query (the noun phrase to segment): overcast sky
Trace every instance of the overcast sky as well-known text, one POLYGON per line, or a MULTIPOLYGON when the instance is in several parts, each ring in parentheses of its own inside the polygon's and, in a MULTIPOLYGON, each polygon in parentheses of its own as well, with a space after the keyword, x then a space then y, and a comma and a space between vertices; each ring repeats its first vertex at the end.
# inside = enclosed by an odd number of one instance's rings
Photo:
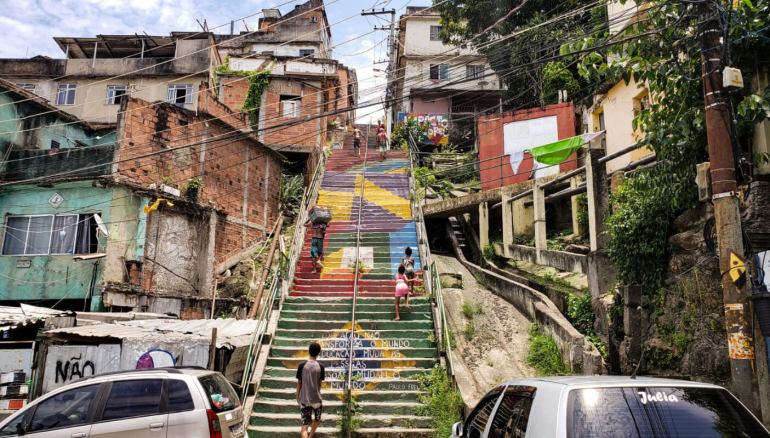
MULTIPOLYGON (((196 31, 201 29, 195 20, 207 20, 210 29, 222 25, 216 32, 229 32, 229 21, 237 19, 236 32, 246 29, 240 19, 249 16, 246 21, 250 29, 255 29, 260 15, 255 15, 263 9, 278 6, 284 14, 305 0, 286 3, 291 0, 0 0, 0 26, 3 30, 5 44, 0 45, 0 58, 21 58, 42 55, 61 58, 63 54, 52 38, 56 36, 87 37, 97 35, 145 33, 152 35, 167 35, 172 31, 196 31)), ((363 8, 396 8, 397 16, 403 13, 406 5, 428 5, 429 1, 413 3, 409 0, 325 0, 327 13, 332 29, 333 57, 356 69, 359 78, 360 102, 381 98, 382 93, 372 93, 369 89, 385 83, 384 75, 373 72, 373 68, 384 69, 385 64, 373 65, 375 61, 387 59, 386 32, 378 31, 348 43, 342 44, 353 37, 372 30, 373 26, 388 24, 383 19, 357 15, 363 8)), ((375 108, 359 109, 357 117, 365 120, 375 108)))

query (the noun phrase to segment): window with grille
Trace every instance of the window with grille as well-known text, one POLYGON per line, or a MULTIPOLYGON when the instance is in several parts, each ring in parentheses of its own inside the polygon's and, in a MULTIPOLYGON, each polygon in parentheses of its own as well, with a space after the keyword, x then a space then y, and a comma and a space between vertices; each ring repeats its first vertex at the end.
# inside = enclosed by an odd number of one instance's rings
POLYGON ((107 91, 106 104, 111 105, 119 104, 122 96, 127 94, 127 85, 107 85, 107 91))
POLYGON ((98 251, 97 233, 98 225, 94 216, 98 214, 37 215, 13 216, 6 217, 5 232, 2 255, 37 255, 60 254, 85 254, 94 253, 98 251))
POLYGON ((441 41, 441 36, 440 36, 442 28, 442 26, 430 26, 430 40, 433 41, 441 41))
POLYGON ((314 49, 300 49, 299 51, 299 55, 302 57, 313 57, 314 53, 315 53, 314 49))
POLYGON ((167 101, 174 104, 179 105, 189 104, 193 102, 193 86, 190 84, 175 84, 171 85, 168 85, 168 90, 167 101))
POLYGON ((280 100, 282 116, 289 118, 295 118, 300 116, 301 97, 297 96, 281 95, 280 100))
POLYGON ((482 78, 484 73, 484 65, 466 65, 466 79, 473 79, 482 78))
POLYGON ((449 64, 430 64, 430 79, 435 80, 447 80, 449 77, 449 64))
POLYGON ((36 87, 37 86, 33 83, 17 83, 16 86, 26 91, 33 92, 34 94, 36 87))
POLYGON ((76 88, 76 84, 69 83, 65 84, 58 84, 57 100, 56 101, 57 105, 75 105, 76 88))

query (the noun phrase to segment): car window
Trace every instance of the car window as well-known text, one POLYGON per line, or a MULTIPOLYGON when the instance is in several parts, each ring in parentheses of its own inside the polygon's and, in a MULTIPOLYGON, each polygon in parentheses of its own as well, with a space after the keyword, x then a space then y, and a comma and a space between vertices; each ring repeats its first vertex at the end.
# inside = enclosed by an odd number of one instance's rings
POLYGON ((0 437, 19 436, 19 429, 22 425, 26 416, 25 414, 18 415, 1 429, 0 430, 0 437))
POLYGON ((509 386, 506 391, 503 397, 492 421, 489 434, 489 438, 525 438, 529 415, 533 400, 534 388, 521 386, 509 386))
POLYGON ((598 388, 571 390, 568 400, 568 437, 578 437, 591 436, 632 438, 636 437, 659 436, 711 438, 732 437, 770 437, 766 429, 726 390, 718 388, 628 387, 624 388, 598 388))
POLYGON ((471 415, 466 422, 467 426, 464 435, 470 438, 481 438, 496 402, 500 395, 498 392, 494 394, 486 397, 478 404, 476 410, 471 415))
POLYGON ((98 383, 77 388, 57 394, 39 403, 36 407, 27 431, 32 432, 59 428, 76 426, 88 423, 90 409, 99 387, 98 383))
POLYGON ((191 394, 189 390, 187 382, 182 380, 170 379, 167 381, 168 389, 168 410, 170 413, 187 411, 195 409, 191 394))
POLYGON ((102 416, 102 420, 107 421, 134 417, 154 415, 159 414, 161 410, 162 379, 138 379, 134 380, 129 380, 113 382, 104 409, 102 416))
POLYGON ((237 395, 231 386, 221 374, 209 374, 198 378, 208 397, 213 411, 220 412, 231 410, 240 406, 240 402, 237 395))

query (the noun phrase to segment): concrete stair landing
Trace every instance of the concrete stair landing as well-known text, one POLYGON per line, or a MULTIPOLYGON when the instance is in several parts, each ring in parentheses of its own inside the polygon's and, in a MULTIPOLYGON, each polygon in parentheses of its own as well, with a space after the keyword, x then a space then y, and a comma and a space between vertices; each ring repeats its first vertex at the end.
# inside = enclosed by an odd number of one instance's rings
POLYGON ((430 303, 426 297, 417 296, 410 300, 411 310, 402 309, 400 321, 394 321, 394 278, 406 246, 412 247, 415 256, 418 285, 422 277, 415 230, 409 199, 408 161, 402 152, 389 152, 386 160, 380 160, 379 152, 370 148, 364 177, 364 149, 359 158, 352 155, 352 139, 349 135, 342 150, 336 150, 329 159, 321 187, 318 204, 332 208, 333 219, 328 228, 324 245, 324 270, 312 274, 309 233, 299 260, 290 296, 285 300, 247 429, 250 437, 299 437, 299 408, 295 399, 297 364, 306 359, 309 342, 316 341, 323 347, 319 360, 326 368, 326 379, 323 385, 324 411, 322 424, 316 435, 320 437, 339 437, 338 422, 345 411, 344 396, 352 337, 353 343, 352 387, 359 409, 357 416, 360 424, 354 436, 373 437, 427 437, 432 433, 430 418, 417 415, 420 391, 417 376, 433 367, 438 362, 430 303), (359 278, 355 329, 351 337, 356 240, 360 228, 360 258, 364 270, 359 278), (361 197, 361 184, 365 187, 361 197))

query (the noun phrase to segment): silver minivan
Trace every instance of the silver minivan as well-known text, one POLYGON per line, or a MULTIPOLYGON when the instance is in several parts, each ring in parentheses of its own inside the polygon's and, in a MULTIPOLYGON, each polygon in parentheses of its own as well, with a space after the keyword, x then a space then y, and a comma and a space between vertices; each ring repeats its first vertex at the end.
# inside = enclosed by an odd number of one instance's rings
POLYGON ((244 436, 243 416, 238 397, 229 382, 218 372, 195 368, 159 368, 111 373, 87 378, 55 390, 39 398, 0 424, 0 437, 22 436, 32 438, 162 438, 239 438, 244 436))
POLYGON ((715 385, 679 380, 641 377, 635 378, 616 376, 566 376, 513 380, 498 386, 485 395, 465 421, 454 425, 452 438, 546 437, 569 438, 597 437, 608 438, 669 437, 690 437, 694 438, 729 437, 752 438, 770 437, 770 433, 746 407, 726 389, 715 385))

